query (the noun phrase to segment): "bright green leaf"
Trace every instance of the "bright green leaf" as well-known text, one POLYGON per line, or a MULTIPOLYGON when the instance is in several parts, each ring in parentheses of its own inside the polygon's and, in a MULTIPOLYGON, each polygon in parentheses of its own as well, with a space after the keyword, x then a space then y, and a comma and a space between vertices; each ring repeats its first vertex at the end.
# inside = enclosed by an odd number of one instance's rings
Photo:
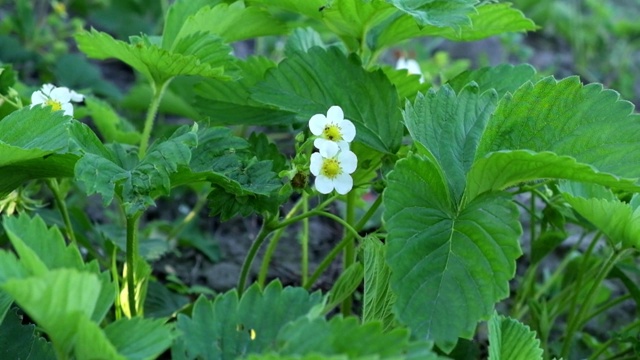
POLYGON ((519 222, 518 210, 505 193, 490 193, 475 199, 462 208, 456 209, 440 168, 428 159, 414 155, 396 163, 395 170, 388 175, 388 185, 383 198, 385 208, 384 217, 388 230, 387 247, 387 258, 391 272, 391 287, 397 298, 394 307, 394 313, 399 321, 409 326, 414 336, 434 340, 443 351, 451 351, 459 337, 472 339, 478 321, 486 319, 492 314, 494 304, 509 295, 508 281, 515 275, 515 259, 521 255, 518 239, 522 232, 519 222))
POLYGON ((396 69, 390 66, 383 66, 382 69, 391 82, 396 87, 400 100, 406 99, 413 102, 416 96, 420 92, 425 92, 431 86, 429 83, 420 81, 420 75, 414 74, 409 74, 407 69, 396 69))
POLYGON ((135 360, 154 359, 172 345, 174 337, 173 326, 165 323, 163 319, 145 319, 138 317, 131 319, 123 318, 112 323, 105 327, 104 332, 107 337, 117 350, 121 354, 128 360, 135 360))
POLYGON ((531 360, 542 359, 543 352, 540 346, 540 341, 536 337, 536 333, 531 331, 529 327, 514 319, 502 316, 494 313, 488 323, 489 333, 489 360, 531 360))
POLYGON ((341 273, 340 275, 333 285, 328 295, 328 300, 324 310, 328 312, 337 306, 348 297, 352 295, 362 282, 364 277, 364 269, 361 263, 355 262, 341 273))
POLYGON ((531 65, 527 64, 514 65, 508 64, 503 64, 493 67, 485 67, 474 70, 468 70, 457 76, 447 83, 457 92, 461 91, 467 84, 473 81, 478 84, 480 93, 490 89, 494 89, 500 97, 504 96, 507 92, 512 93, 528 81, 533 80, 536 73, 535 69, 531 65))
POLYGON ((381 321, 385 330, 391 328, 392 324, 394 320, 392 311, 392 307, 395 301, 395 295, 391 292, 390 285, 390 269, 386 261, 386 246, 374 237, 370 236, 365 238, 364 247, 364 290, 363 311, 362 318, 363 322, 381 321))
POLYGON ((363 69, 356 56, 347 57, 335 47, 325 51, 315 46, 306 53, 299 53, 282 61, 277 68, 268 72, 265 80, 257 85, 252 92, 252 98, 257 101, 296 113, 305 123, 312 115, 320 113, 325 114, 332 105, 339 105, 343 110, 346 118, 354 122, 357 132, 355 139, 376 150, 386 153, 395 153, 399 147, 403 129, 401 122, 401 115, 398 109, 398 96, 396 90, 381 70, 369 72, 363 69))
POLYGON ((458 95, 446 84, 437 91, 430 91, 424 96, 419 93, 414 104, 408 103, 404 112, 405 123, 414 141, 418 142, 424 146, 443 170, 453 199, 456 203, 460 201, 465 185, 465 176, 471 167, 475 157, 475 152, 487 122, 494 111, 498 99, 495 91, 489 91, 482 93, 476 84, 470 84, 461 90, 458 95))
POLYGON ((174 43, 181 29, 186 23, 188 18, 198 12, 201 8, 221 2, 218 0, 176 0, 169 8, 166 15, 164 25, 162 36, 162 48, 169 50, 174 43))
MULTIPOLYGON (((118 360, 126 360, 126 358, 120 354, 109 340, 102 329, 97 324, 90 321, 84 316, 79 316, 77 323, 77 337, 75 342, 74 351, 75 357, 80 360, 90 360, 95 358, 98 353, 101 359, 118 360)), ((136 332, 132 332, 126 335, 133 336, 136 332)))
POLYGON ((472 25, 468 16, 475 11, 474 4, 478 1, 474 0, 415 0, 411 1, 393 0, 385 0, 402 11, 410 15, 414 18, 418 25, 422 27, 428 25, 439 27, 448 27, 457 28, 463 25, 472 25))

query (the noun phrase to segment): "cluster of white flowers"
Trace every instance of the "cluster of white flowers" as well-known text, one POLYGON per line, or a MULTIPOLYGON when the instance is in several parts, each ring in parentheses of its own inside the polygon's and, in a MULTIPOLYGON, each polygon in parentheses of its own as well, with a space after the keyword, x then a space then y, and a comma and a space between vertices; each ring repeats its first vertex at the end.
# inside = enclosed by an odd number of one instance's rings
POLYGON ((69 101, 77 102, 81 102, 84 100, 84 96, 66 87, 57 87, 51 84, 44 84, 41 89, 34 92, 31 97, 31 107, 38 105, 51 107, 53 111, 64 111, 65 115, 73 116, 73 106, 69 101))
POLYGON ((315 186, 319 193, 327 194, 334 190, 343 195, 349 192, 353 186, 353 180, 351 174, 357 169, 357 157, 349 148, 350 142, 355 138, 356 130, 352 122, 344 118, 344 114, 340 106, 332 106, 328 111, 326 116, 322 114, 315 114, 309 121, 310 132, 318 137, 314 141, 314 145, 319 151, 311 155, 310 172, 316 177, 315 186))

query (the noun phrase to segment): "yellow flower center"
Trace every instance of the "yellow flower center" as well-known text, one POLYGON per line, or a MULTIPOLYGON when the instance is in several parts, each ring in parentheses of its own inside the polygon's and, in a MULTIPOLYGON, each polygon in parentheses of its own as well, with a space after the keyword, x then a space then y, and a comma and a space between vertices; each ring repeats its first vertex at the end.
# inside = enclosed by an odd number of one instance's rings
POLYGON ((322 165, 321 170, 321 175, 323 175, 330 179, 333 179, 342 173, 342 172, 339 161, 337 159, 329 158, 330 159, 325 159, 322 165))
POLYGON ((342 137, 340 129, 337 125, 330 124, 332 125, 326 125, 323 131, 323 137, 329 140, 334 141, 338 141, 342 140, 342 137))
POLYGON ((57 111, 62 110, 62 104, 59 102, 53 99, 49 99, 45 101, 44 105, 52 107, 52 111, 57 111))

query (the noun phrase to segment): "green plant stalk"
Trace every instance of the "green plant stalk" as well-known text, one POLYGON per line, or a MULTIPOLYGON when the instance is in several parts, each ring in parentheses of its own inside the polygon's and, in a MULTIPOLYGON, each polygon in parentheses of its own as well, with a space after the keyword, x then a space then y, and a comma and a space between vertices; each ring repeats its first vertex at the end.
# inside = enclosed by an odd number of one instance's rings
POLYGON ((62 217, 63 221, 65 225, 65 231, 70 241, 73 245, 77 246, 77 242, 73 228, 71 224, 69 213, 65 202, 63 197, 60 191, 59 185, 56 178, 50 178, 46 180, 47 185, 52 192, 54 196, 54 200, 59 211, 62 217))
MULTIPOLYGON (((343 271, 345 271, 356 261, 355 256, 355 240, 350 236, 348 228, 345 225, 344 233, 344 237, 349 239, 344 249, 343 262, 343 271)), ((347 194, 346 201, 346 223, 350 225, 355 224, 356 191, 352 191, 347 194)), ((345 317, 350 315, 353 301, 352 295, 351 294, 343 300, 341 307, 341 312, 345 317)))
POLYGON ((253 261, 260 247, 264 241, 273 230, 269 225, 269 221, 265 218, 262 226, 256 238, 251 246, 242 266, 237 288, 238 296, 241 297, 245 289, 246 285, 247 278, 253 261))
MULTIPOLYGON (((302 219, 301 247, 302 253, 301 274, 302 272, 302 284, 306 283, 308 278, 309 250, 309 218, 302 219)), ((309 212, 309 206, 307 194, 303 192, 302 197, 302 209, 303 213, 309 212)))
POLYGON ((141 213, 138 213, 132 216, 127 216, 126 221, 126 264, 127 272, 126 276, 129 307, 130 314, 132 318, 136 316, 137 312, 136 308, 135 291, 136 286, 135 279, 135 270, 134 265, 138 255, 138 224, 141 213))
POLYGON ((154 124, 154 120, 158 111, 159 105, 162 98, 165 90, 171 79, 170 79, 161 84, 152 83, 152 87, 153 93, 150 105, 148 109, 140 142, 139 149, 139 159, 143 159, 146 153, 148 147, 151 134, 154 124))
POLYGON ((571 319, 568 324, 568 329, 564 341, 561 354, 562 358, 568 358, 569 353, 573 337, 583 323, 583 318, 593 302, 595 293, 602 282, 613 267, 626 252, 625 250, 618 250, 614 249, 611 255, 607 259, 596 277, 586 296, 582 299, 583 301, 582 305, 579 309, 575 317, 571 319))
MULTIPOLYGON (((286 227, 279 227, 270 240, 269 245, 266 251, 262 260, 261 266, 258 277, 258 283, 260 288, 264 288, 265 283, 267 274, 271 259, 277 247, 279 240, 284 233, 286 227)), ((285 220, 290 218, 295 215, 298 210, 302 204, 302 197, 293 207, 285 217, 285 220)))

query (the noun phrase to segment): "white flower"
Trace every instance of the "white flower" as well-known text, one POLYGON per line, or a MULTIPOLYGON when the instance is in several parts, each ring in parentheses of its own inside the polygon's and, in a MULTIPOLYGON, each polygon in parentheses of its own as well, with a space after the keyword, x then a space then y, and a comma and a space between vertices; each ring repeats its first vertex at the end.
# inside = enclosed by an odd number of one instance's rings
POLYGON ((337 146, 333 144, 329 146, 321 147, 318 152, 311 154, 310 172, 316 177, 315 182, 315 186, 319 193, 327 194, 335 189, 339 194, 343 195, 349 192, 353 186, 353 180, 351 174, 357 169, 357 158, 355 154, 348 150, 342 150, 337 146))
POLYGON ((64 111, 65 115, 73 116, 73 107, 70 101, 74 101, 79 102, 83 100, 84 96, 73 91, 65 87, 56 87, 51 84, 44 84, 41 89, 34 92, 31 97, 31 107, 38 105, 47 106, 51 107, 53 111, 64 111))
POLYGON ((342 110, 339 106, 333 106, 328 109, 326 117, 324 114, 317 114, 312 116, 309 121, 309 127, 312 133, 319 137, 314 140, 314 147, 321 149, 332 143, 337 144, 341 150, 349 150, 349 144, 355 137, 356 129, 352 122, 344 118, 344 114, 342 110))
POLYGON ((407 59, 404 57, 400 57, 397 61, 396 65, 396 69, 400 70, 401 69, 407 69, 409 74, 421 75, 420 82, 423 83, 424 81, 424 77, 421 69, 418 63, 415 59, 407 59))

